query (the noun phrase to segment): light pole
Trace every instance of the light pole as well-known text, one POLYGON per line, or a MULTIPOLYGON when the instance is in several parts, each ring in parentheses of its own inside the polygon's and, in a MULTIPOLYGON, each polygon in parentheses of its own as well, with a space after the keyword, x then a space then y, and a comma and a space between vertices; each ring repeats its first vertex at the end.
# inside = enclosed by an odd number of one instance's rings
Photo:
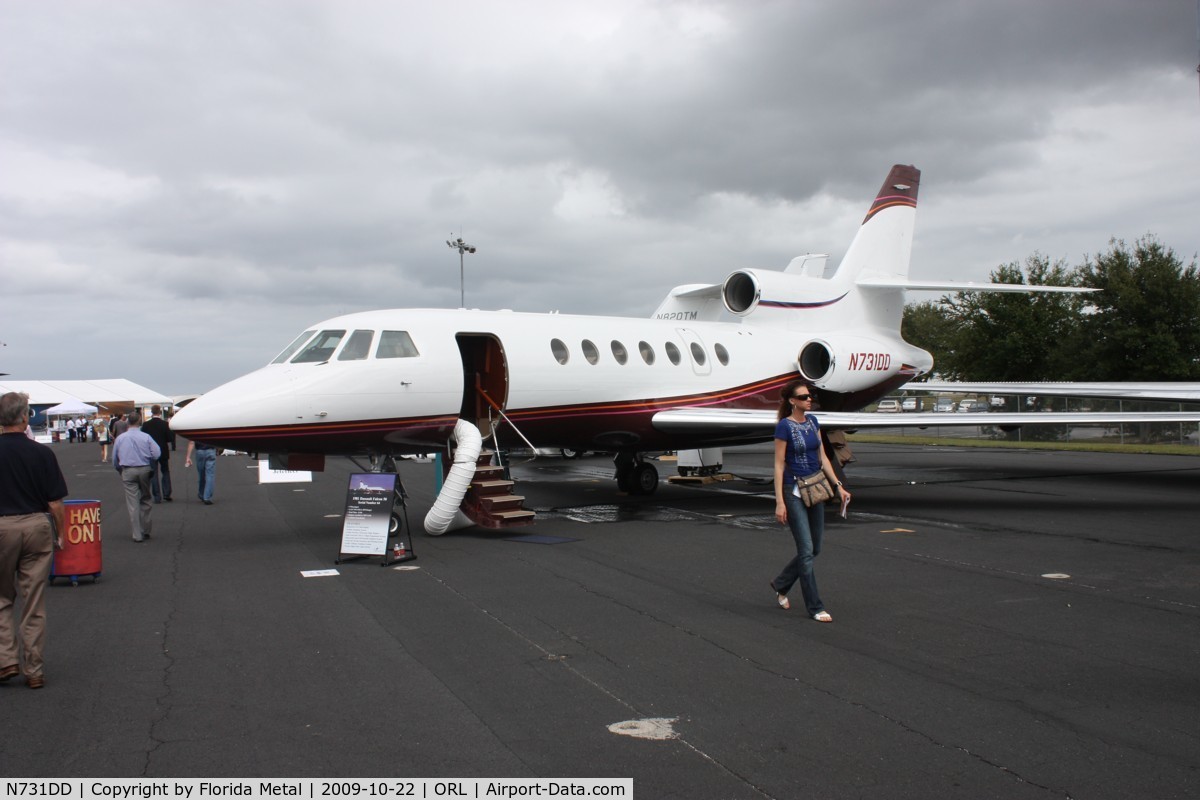
POLYGON ((475 253, 477 248, 464 242, 461 236, 454 241, 448 240, 446 242, 451 249, 456 249, 460 255, 460 301, 461 307, 465 308, 464 253, 475 253))

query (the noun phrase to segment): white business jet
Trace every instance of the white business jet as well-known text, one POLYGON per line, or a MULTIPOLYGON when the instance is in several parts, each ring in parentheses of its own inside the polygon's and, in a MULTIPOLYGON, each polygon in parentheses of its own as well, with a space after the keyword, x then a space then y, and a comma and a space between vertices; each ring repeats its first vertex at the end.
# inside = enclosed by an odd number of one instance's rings
MULTIPOLYGON (((499 446, 615 451, 616 479, 621 490, 646 495, 657 488, 658 473, 642 454, 770 440, 781 388, 800 376, 814 385, 825 427, 896 426, 895 416, 854 413, 932 368, 932 355, 904 341, 899 334, 906 290, 1071 292, 1079 289, 1022 285, 934 283, 908 279, 920 171, 900 164, 890 171, 837 270, 825 277, 825 256, 796 257, 784 270, 740 269, 718 284, 675 287, 649 319, 457 309, 396 309, 349 314, 322 322, 303 332, 268 365, 200 396, 173 418, 174 431, 227 448, 280 456, 290 469, 321 469, 326 455, 386 457, 432 452, 456 440, 455 462, 437 505, 447 526, 477 477, 481 437, 496 436, 499 446)), ((907 414, 903 422, 922 425, 920 414, 907 414)), ((989 424, 1005 424, 1000 415, 990 415, 989 424)))

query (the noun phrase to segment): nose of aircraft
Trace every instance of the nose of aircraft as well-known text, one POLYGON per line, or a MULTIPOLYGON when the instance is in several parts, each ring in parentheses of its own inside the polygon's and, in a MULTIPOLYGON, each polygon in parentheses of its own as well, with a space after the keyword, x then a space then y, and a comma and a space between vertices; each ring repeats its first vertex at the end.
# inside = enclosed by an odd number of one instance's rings
POLYGON ((290 399, 289 382, 285 376, 267 374, 269 370, 264 368, 220 386, 200 396, 176 413, 172 421, 172 429, 181 434, 198 433, 263 426, 288 422, 292 405, 290 399))

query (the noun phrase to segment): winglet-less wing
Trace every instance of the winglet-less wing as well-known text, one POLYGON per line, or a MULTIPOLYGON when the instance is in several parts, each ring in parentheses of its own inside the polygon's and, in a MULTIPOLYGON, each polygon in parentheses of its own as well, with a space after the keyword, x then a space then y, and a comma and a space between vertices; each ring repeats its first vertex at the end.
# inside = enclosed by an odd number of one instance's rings
POLYGON ((1021 293, 1052 293, 1075 294, 1095 292, 1100 289, 1043 285, 1021 284, 987 283, 931 281, 904 279, 895 280, 877 277, 862 277, 855 282, 858 286, 866 288, 897 288, 912 291, 964 292, 1021 293))
MULTIPOLYGON (((1200 411, 1182 412, 1050 412, 961 414, 957 413, 918 413, 886 414, 863 412, 812 412, 825 428, 858 429, 912 427, 983 426, 1076 425, 1095 424, 1200 422, 1200 411)), ((665 433, 684 435, 707 435, 732 443, 742 441, 761 441, 771 436, 777 422, 776 413, 768 410, 751 411, 708 408, 679 408, 659 412, 653 416, 653 427, 665 433)))
POLYGON ((907 384, 904 389, 938 392, 961 392, 996 395, 1060 396, 1191 403, 1200 403, 1200 383, 1192 382, 1093 382, 1089 383, 1061 382, 924 382, 907 384))

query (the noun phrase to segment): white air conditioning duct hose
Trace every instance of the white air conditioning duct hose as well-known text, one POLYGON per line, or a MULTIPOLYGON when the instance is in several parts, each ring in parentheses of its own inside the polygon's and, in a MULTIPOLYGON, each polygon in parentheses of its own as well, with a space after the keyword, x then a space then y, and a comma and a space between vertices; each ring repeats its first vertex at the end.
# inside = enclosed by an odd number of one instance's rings
POLYGON ((469 527, 475 524, 459 508, 471 484, 482 448, 482 436, 475 424, 459 418, 454 429, 456 444, 454 460, 440 492, 424 520, 424 528, 429 535, 438 536, 451 529, 469 527))

